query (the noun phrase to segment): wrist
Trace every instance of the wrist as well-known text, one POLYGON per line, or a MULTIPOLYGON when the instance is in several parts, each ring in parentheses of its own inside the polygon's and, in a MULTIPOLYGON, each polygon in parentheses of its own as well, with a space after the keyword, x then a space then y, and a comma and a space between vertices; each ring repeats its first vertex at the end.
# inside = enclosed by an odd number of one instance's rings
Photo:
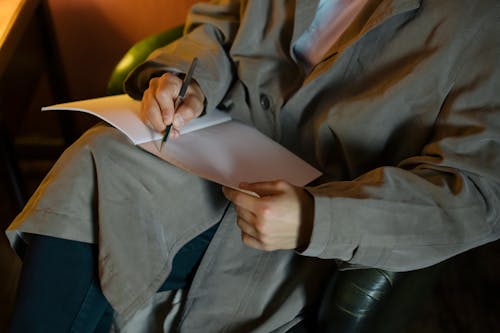
POLYGON ((301 206, 300 219, 299 234, 297 242, 297 246, 296 250, 300 252, 308 247, 311 239, 313 229, 314 221, 314 198, 312 194, 305 190, 301 188, 301 206))

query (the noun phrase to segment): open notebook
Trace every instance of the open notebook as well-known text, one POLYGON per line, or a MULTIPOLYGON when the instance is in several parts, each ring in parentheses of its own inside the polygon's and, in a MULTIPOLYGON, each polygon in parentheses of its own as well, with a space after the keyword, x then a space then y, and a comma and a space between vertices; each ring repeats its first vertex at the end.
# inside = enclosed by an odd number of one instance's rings
POLYGON ((53 110, 61 110, 80 111, 95 115, 121 131, 130 139, 133 144, 180 168, 206 179, 229 187, 237 189, 240 182, 252 182, 282 179, 298 186, 305 185, 319 176, 320 172, 295 155, 254 128, 233 120, 224 112, 214 110, 199 118, 191 121, 183 127, 178 138, 168 140, 160 153, 159 149, 162 135, 145 126, 139 117, 140 103, 126 95, 113 96, 60 104, 42 108, 42 111, 53 110))

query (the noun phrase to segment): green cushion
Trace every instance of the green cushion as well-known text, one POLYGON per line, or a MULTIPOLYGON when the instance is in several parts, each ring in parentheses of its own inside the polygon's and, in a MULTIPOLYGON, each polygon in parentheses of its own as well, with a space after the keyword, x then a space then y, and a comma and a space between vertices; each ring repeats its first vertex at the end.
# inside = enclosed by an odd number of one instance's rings
POLYGON ((123 83, 129 73, 136 67, 145 61, 149 54, 155 50, 172 42, 182 36, 184 26, 179 26, 163 32, 153 35, 142 40, 133 45, 118 63, 114 69, 108 82, 107 91, 108 95, 115 95, 123 93, 123 83))

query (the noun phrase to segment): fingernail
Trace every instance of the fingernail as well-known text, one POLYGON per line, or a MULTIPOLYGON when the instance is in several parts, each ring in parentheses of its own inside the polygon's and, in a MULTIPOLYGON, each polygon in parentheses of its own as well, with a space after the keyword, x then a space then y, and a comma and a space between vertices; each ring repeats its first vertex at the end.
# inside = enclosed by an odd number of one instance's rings
POLYGON ((164 124, 166 125, 170 124, 170 117, 167 115, 162 115, 162 119, 164 124))
POLYGON ((183 126, 184 122, 184 120, 181 115, 176 115, 174 118, 173 125, 174 123, 174 127, 178 128, 182 126, 183 126))

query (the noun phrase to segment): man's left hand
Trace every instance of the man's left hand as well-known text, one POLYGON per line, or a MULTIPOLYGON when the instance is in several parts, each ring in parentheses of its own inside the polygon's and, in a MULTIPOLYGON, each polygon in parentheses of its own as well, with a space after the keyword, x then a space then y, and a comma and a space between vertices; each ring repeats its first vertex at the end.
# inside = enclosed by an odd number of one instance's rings
POLYGON ((311 235, 314 216, 314 200, 311 194, 304 189, 280 180, 267 182, 249 183, 241 183, 239 187, 243 190, 256 193, 259 197, 226 187, 222 188, 224 195, 236 206, 237 218, 237 224, 241 230, 242 240, 247 246, 267 251, 282 249, 303 249, 308 245, 311 235))

